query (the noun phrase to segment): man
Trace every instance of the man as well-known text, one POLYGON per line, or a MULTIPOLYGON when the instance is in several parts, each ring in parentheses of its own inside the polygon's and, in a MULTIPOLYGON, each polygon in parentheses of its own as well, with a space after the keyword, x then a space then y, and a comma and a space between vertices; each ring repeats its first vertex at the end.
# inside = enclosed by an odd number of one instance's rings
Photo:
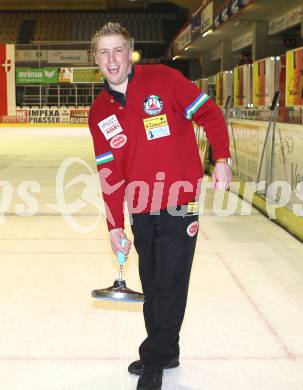
POLYGON ((128 255, 131 245, 130 241, 122 248, 120 239, 127 239, 124 230, 123 203, 126 198, 131 216, 135 247, 139 256, 139 272, 145 298, 144 313, 147 336, 139 348, 140 360, 133 362, 128 369, 130 373, 140 375, 137 390, 161 390, 163 369, 177 367, 179 363, 179 334, 185 310, 191 268, 198 230, 198 216, 197 203, 199 195, 199 186, 203 173, 191 120, 203 125, 213 150, 213 157, 217 161, 212 178, 212 188, 227 189, 231 178, 231 172, 227 162, 230 155, 228 134, 221 111, 209 97, 177 71, 162 65, 133 65, 131 61, 131 41, 128 32, 117 23, 108 23, 92 37, 96 62, 100 67, 106 79, 104 89, 92 104, 89 116, 89 126, 93 138, 97 165, 100 173, 102 190, 107 212, 107 219, 112 248, 115 253, 121 251, 128 255))

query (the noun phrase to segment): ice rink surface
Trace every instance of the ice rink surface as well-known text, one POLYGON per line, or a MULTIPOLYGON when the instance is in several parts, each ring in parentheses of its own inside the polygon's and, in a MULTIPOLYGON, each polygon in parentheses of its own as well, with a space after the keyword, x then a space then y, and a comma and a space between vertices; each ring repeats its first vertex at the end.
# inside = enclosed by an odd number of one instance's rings
MULTIPOLYGON (((1 388, 7 390, 130 390, 136 388, 137 378, 127 373, 127 365, 138 357, 137 349, 145 334, 141 304, 94 301, 90 296, 91 290, 110 286, 118 274, 118 268, 111 250, 104 218, 98 204, 99 182, 91 173, 96 172, 92 142, 87 128, 30 127, 0 127, 0 347, 0 368, 1 388), (90 174, 93 180, 86 180, 90 174)), ((162 390, 303 390, 303 248, 301 243, 255 210, 248 216, 240 216, 241 200, 235 213, 227 218, 213 214, 212 193, 208 194, 200 224, 197 247, 192 273, 187 310, 181 334, 181 364, 179 368, 165 371, 162 390)), ((132 248, 124 273, 129 288, 140 290, 136 253, 132 248)), ((131 238, 130 225, 126 229, 131 238)))

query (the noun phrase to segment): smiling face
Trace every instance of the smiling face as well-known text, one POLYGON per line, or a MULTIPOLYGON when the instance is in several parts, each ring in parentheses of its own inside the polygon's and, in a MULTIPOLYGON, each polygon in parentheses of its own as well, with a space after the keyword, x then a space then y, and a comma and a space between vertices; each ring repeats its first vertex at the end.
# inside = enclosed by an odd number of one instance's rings
POLYGON ((101 36, 96 43, 95 58, 96 63, 101 69, 111 88, 118 91, 125 93, 128 81, 128 74, 130 73, 132 64, 131 59, 132 52, 126 39, 121 34, 113 34, 115 35, 101 36))

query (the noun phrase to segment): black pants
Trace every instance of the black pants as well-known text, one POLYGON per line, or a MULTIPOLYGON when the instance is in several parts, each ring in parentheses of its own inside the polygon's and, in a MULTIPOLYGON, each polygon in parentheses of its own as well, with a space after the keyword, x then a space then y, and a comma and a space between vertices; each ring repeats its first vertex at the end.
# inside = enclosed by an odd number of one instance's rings
POLYGON ((139 348, 140 358, 144 364, 163 368, 172 358, 179 356, 179 334, 185 311, 190 275, 195 248, 197 235, 188 234, 188 226, 198 220, 198 215, 171 216, 167 210, 161 210, 160 215, 141 214, 133 215, 132 229, 134 237, 134 244, 139 256, 139 270, 145 301, 143 309, 146 329, 148 335, 139 348))

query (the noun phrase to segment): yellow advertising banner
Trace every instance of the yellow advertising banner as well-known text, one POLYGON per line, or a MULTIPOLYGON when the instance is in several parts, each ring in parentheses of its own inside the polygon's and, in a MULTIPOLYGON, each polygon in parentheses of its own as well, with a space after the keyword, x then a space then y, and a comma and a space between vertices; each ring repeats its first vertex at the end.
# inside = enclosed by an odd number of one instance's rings
POLYGON ((217 73, 215 77, 216 77, 216 102, 219 106, 223 106, 223 72, 218 72, 220 73, 217 73))
POLYGON ((275 59, 272 57, 260 60, 253 63, 253 105, 258 107, 267 106, 271 104, 274 95, 275 89, 275 59))
POLYGON ((241 102, 242 98, 243 92, 241 91, 242 89, 240 85, 240 79, 242 79, 242 84, 243 82, 243 77, 241 74, 240 67, 236 67, 234 70, 234 105, 237 106, 241 106, 242 100, 241 102))
POLYGON ((303 47, 288 51, 286 55, 286 107, 290 107, 301 106, 303 105, 303 47))
POLYGON ((104 80, 104 76, 100 68, 94 67, 87 67, 83 68, 77 67, 79 68, 72 68, 72 82, 75 83, 102 83, 104 80))

